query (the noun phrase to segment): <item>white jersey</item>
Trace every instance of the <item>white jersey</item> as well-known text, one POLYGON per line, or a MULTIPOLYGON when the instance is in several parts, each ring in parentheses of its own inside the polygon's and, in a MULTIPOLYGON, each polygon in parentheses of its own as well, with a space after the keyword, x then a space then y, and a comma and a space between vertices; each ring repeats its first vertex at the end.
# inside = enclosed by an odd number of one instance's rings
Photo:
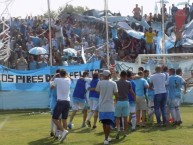
POLYGON ((71 82, 70 78, 55 78, 52 84, 51 85, 55 86, 57 90, 57 100, 63 100, 70 101, 70 88, 71 82))
POLYGON ((167 85, 166 75, 163 73, 155 73, 157 74, 153 74, 150 78, 150 79, 153 84, 154 89, 154 93, 157 94, 166 93, 166 83, 167 85))

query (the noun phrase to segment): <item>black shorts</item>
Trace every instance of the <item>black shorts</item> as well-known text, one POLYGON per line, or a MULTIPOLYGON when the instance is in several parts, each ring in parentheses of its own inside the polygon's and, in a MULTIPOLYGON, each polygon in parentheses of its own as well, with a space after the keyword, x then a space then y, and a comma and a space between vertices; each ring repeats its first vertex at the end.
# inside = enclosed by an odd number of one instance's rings
POLYGON ((109 119, 104 119, 99 121, 101 122, 101 123, 105 125, 115 126, 113 125, 115 125, 113 121, 109 119))
POLYGON ((52 118, 55 119, 59 119, 59 118, 62 113, 62 119, 67 119, 70 107, 70 102, 68 101, 57 101, 56 105, 53 111, 53 115, 52 118))

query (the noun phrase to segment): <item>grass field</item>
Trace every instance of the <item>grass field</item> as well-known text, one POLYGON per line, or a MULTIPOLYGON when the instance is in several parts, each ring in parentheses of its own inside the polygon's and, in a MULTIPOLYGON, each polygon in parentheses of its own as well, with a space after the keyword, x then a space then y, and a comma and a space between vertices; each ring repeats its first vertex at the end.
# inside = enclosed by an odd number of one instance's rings
MULTIPOLYGON (((81 113, 76 116, 74 120, 74 128, 70 132, 70 133, 66 139, 63 143, 59 143, 59 141, 49 136, 50 122, 50 115, 48 111, 44 113, 39 113, 39 111, 0 111, 0 145, 57 145, 61 144, 70 145, 103 145, 104 135, 102 130, 102 126, 99 122, 96 130, 92 130, 88 127, 80 128, 82 122, 81 113)), ((114 139, 117 131, 112 131, 111 134, 112 141, 111 144, 130 145, 193 145, 193 106, 189 105, 185 105, 181 107, 182 117, 183 124, 179 127, 171 127, 173 126, 164 127, 148 126, 144 128, 139 128, 134 132, 129 132, 128 138, 121 138, 118 140, 114 139)))

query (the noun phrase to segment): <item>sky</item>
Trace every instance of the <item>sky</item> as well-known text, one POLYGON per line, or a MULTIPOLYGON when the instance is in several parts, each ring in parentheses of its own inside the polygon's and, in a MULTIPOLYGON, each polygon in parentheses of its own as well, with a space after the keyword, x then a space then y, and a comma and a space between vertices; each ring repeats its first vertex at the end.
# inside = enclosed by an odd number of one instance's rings
MULTIPOLYGON (((0 13, 1 15, 4 9, 5 9, 6 3, 11 2, 8 8, 10 16, 13 17, 19 17, 19 16, 23 18, 27 15, 33 15, 31 16, 39 15, 45 13, 48 9, 47 0, 0 0, 0 13)), ((107 0, 108 2, 108 8, 113 12, 119 12, 124 16, 128 15, 132 15, 132 11, 136 4, 138 3, 139 7, 143 6, 143 14, 149 14, 150 12, 154 13, 155 7, 155 2, 161 0, 107 0)), ((70 4, 74 6, 79 6, 86 7, 86 6, 90 9, 94 9, 103 10, 104 8, 104 0, 50 0, 50 9, 56 11, 59 7, 63 6, 62 7, 66 5, 66 3, 70 4)), ((166 4, 167 8, 173 4, 177 4, 178 2, 187 1, 189 0, 168 0, 169 2, 170 3, 166 4)), ((157 3, 159 10, 160 8, 161 4, 157 3)), ((5 18, 9 15, 5 14, 5 18)), ((192 1, 189 2, 192 3, 192 1)), ((180 8, 182 7, 181 5, 180 8)))

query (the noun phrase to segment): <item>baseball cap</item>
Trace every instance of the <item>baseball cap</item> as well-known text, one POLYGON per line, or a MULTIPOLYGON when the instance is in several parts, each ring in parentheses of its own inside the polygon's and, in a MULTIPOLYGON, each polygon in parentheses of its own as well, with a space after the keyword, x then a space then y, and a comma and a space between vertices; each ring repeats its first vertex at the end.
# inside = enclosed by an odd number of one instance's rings
POLYGON ((112 73, 108 70, 104 70, 103 73, 104 76, 108 76, 112 73))

